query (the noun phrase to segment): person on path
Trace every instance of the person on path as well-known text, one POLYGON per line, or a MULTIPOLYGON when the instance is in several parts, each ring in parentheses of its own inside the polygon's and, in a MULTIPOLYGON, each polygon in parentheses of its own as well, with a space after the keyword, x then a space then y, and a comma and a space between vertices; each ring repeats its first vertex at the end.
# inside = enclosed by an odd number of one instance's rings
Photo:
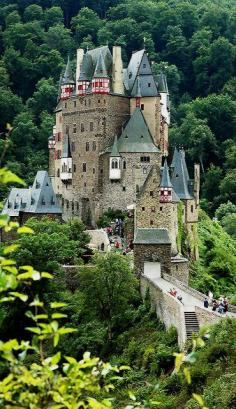
POLYGON ((209 304, 208 300, 206 297, 204 300, 204 307, 207 308, 208 308, 209 304))
POLYGON ((179 295, 178 294, 177 298, 184 306, 183 302, 182 297, 183 296, 179 295))
POLYGON ((216 300, 213 300, 212 309, 212 311, 216 311, 217 307, 218 307, 218 304, 216 300))

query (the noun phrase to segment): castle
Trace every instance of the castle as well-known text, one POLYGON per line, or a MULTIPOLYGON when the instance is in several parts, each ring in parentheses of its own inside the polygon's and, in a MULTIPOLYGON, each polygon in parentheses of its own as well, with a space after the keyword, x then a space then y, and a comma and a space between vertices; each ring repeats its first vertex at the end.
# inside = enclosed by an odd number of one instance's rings
POLYGON ((61 77, 58 104, 56 108, 56 123, 53 130, 53 134, 49 139, 49 173, 55 192, 60 199, 64 220, 77 215, 88 225, 95 226, 98 219, 109 208, 125 210, 132 204, 135 208, 135 229, 137 234, 143 229, 167 229, 170 242, 172 258, 178 254, 177 242, 178 228, 178 203, 182 202, 181 217, 190 237, 194 235, 196 223, 198 219, 199 193, 199 166, 195 165, 194 180, 190 179, 185 160, 184 151, 175 149, 170 169, 167 164, 168 150, 168 129, 170 122, 169 94, 165 74, 154 75, 145 49, 133 52, 127 68, 123 67, 121 47, 113 46, 112 55, 107 45, 86 52, 82 49, 77 49, 76 76, 74 77, 69 58, 65 71, 61 77))

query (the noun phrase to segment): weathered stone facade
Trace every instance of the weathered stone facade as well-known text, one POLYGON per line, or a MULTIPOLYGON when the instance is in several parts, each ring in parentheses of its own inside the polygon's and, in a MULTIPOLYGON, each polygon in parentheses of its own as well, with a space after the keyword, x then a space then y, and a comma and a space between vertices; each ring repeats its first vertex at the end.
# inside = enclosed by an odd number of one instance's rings
POLYGON ((144 271, 144 263, 147 261, 157 261, 161 263, 161 274, 171 274, 171 244, 134 244, 134 268, 137 275, 139 276, 143 275, 144 271))

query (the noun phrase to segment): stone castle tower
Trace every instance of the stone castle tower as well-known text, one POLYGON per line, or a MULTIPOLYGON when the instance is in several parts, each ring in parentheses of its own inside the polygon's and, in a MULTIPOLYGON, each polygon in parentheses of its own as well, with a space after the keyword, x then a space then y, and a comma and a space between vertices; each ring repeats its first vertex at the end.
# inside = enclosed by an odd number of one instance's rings
POLYGON ((162 74, 154 76, 146 50, 133 52, 127 68, 124 69, 121 54, 121 47, 113 46, 112 55, 107 45, 85 52, 81 49, 77 50, 76 78, 74 78, 69 58, 65 71, 61 77, 58 104, 56 108, 56 123, 53 130, 53 134, 49 139, 49 172, 55 191, 61 202, 64 220, 77 215, 88 225, 95 226, 98 219, 109 208, 125 210, 132 204, 135 208, 135 229, 139 236, 142 229, 149 229, 153 233, 155 229, 163 229, 168 231, 168 239, 172 258, 178 254, 178 203, 182 203, 181 217, 189 235, 194 236, 196 222, 198 218, 199 166, 195 166, 195 177, 194 181, 189 178, 183 150, 175 150, 170 168, 167 163, 168 149, 168 128, 170 121, 169 96, 166 77, 162 74))

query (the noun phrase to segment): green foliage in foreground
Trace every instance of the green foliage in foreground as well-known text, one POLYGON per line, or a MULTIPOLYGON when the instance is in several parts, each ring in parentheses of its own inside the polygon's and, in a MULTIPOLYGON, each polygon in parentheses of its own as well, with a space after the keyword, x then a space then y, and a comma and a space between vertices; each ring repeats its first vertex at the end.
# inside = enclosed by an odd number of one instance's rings
POLYGON ((236 289, 236 243, 234 239, 230 237, 222 227, 219 222, 211 220, 202 210, 200 213, 200 218, 198 227, 200 259, 192 264, 191 269, 191 279, 190 284, 197 289, 206 294, 210 289, 216 297, 221 295, 234 296, 236 289))

